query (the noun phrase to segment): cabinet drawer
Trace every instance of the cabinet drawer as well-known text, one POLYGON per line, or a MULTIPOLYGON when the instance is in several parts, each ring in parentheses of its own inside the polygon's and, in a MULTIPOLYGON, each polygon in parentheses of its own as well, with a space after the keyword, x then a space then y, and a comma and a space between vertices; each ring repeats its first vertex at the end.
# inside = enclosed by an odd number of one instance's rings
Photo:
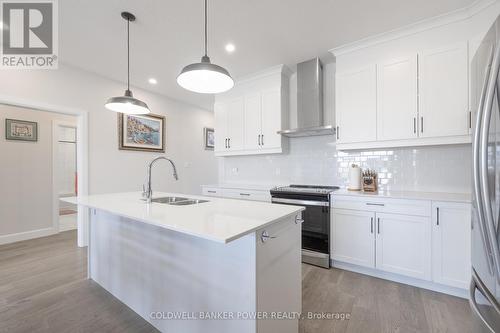
POLYGON ((344 209, 368 211, 386 213, 401 214, 419 216, 431 216, 431 201, 425 200, 416 200, 396 199, 376 197, 371 198, 351 196, 338 196, 334 195, 332 198, 332 207, 338 209, 344 209))
POLYGON ((271 198, 269 191, 244 190, 246 189, 222 189, 222 196, 228 198, 240 199, 245 200, 261 201, 270 202, 271 198))
POLYGON ((202 190, 202 194, 206 196, 219 197, 223 196, 222 195, 222 191, 220 188, 210 187, 203 187, 202 190))

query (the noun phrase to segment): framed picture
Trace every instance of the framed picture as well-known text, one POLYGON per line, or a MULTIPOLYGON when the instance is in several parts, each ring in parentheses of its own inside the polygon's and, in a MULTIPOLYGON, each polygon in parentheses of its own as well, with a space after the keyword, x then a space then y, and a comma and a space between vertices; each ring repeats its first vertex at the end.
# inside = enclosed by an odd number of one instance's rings
POLYGON ((165 117, 151 114, 145 115, 118 114, 119 149, 122 150, 146 151, 155 152, 165 152, 165 117))
POLYGON ((215 146, 215 140, 214 129, 212 128, 204 128, 204 137, 205 149, 208 150, 213 150, 215 146))
POLYGON ((38 141, 38 124, 35 122, 21 120, 11 119, 5 119, 5 134, 7 140, 28 141, 34 142, 38 141))

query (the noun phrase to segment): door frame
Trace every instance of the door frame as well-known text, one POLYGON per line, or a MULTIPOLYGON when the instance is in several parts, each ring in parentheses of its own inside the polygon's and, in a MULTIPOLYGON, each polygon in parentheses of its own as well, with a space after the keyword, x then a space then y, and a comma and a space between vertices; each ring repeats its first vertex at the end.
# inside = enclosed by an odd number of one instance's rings
MULTIPOLYGON (((59 105, 48 104, 43 102, 35 101, 12 96, 0 95, 0 104, 26 108, 35 111, 43 111, 73 116, 77 116, 77 167, 78 179, 77 183, 78 189, 78 197, 88 195, 88 111, 59 105)), ((88 242, 88 229, 89 213, 87 209, 78 209, 77 219, 78 223, 77 234, 77 242, 79 247, 87 246, 88 242)), ((58 202, 55 198, 55 191, 53 187, 53 208, 53 233, 55 234, 59 231, 58 220, 58 213, 56 209, 58 206, 58 202)))

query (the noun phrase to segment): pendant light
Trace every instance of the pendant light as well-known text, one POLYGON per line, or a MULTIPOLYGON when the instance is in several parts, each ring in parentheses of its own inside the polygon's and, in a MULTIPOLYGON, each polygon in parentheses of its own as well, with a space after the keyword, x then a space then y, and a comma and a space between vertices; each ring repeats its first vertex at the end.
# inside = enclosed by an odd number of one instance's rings
POLYGON ((135 21, 136 17, 132 14, 128 12, 122 12, 121 17, 127 21, 127 88, 125 91, 124 96, 113 97, 108 100, 105 105, 106 108, 112 111, 128 114, 146 114, 151 113, 146 103, 138 99, 134 98, 131 90, 130 89, 130 37, 129 28, 130 22, 135 21))
POLYGON ((220 93, 229 90, 234 86, 234 82, 229 73, 225 68, 211 63, 207 53, 207 0, 205 0, 205 42, 204 47, 205 53, 200 63, 195 63, 188 65, 182 69, 181 73, 177 76, 177 81, 180 86, 188 90, 199 93, 220 93))

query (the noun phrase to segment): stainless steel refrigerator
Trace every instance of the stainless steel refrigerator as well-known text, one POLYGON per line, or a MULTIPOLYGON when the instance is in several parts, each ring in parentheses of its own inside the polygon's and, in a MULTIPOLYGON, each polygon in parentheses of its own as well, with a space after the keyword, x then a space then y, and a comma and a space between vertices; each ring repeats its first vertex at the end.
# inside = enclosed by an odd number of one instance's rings
POLYGON ((473 58, 470 72, 473 128, 473 183, 472 226, 472 274, 469 299, 472 310, 475 316, 475 323, 474 332, 500 332, 500 250, 499 246, 500 180, 500 80, 499 72, 500 64, 500 16, 490 29, 479 46, 473 58))

